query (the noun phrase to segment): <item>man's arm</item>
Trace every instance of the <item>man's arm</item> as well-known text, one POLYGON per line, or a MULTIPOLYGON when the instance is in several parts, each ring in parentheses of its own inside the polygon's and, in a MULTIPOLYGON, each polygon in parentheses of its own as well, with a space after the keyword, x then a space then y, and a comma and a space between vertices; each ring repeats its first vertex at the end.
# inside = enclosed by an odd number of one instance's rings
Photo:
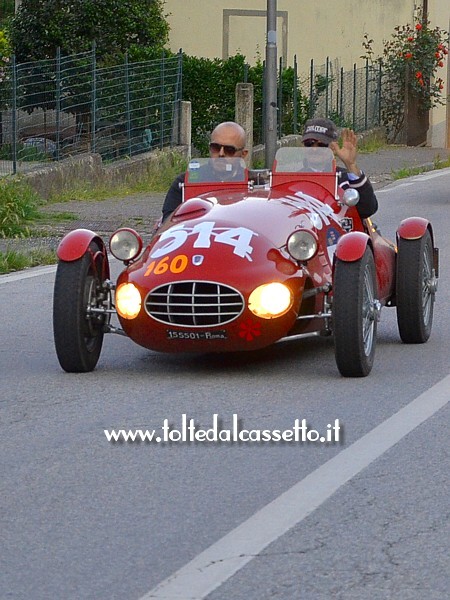
POLYGON ((182 195, 181 184, 184 183, 185 173, 181 173, 183 174, 178 175, 171 185, 167 193, 163 205, 162 210, 163 218, 162 216, 163 223, 170 215, 182 202, 182 195))
POLYGON ((361 218, 367 218, 374 214, 378 208, 378 202, 372 185, 368 177, 361 170, 358 178, 353 173, 349 173, 347 170, 338 168, 339 180, 339 184, 342 189, 352 188, 357 189, 360 195, 360 199, 356 207, 357 210, 361 218))
POLYGON ((342 133, 342 147, 336 142, 331 142, 330 147, 336 156, 341 159, 345 166, 345 169, 338 168, 339 176, 339 185, 344 189, 351 187, 357 189, 360 195, 360 199, 356 207, 361 218, 366 218, 374 214, 378 208, 378 202, 370 180, 358 166, 356 162, 357 156, 357 137, 353 130, 349 129, 344 129, 342 133))

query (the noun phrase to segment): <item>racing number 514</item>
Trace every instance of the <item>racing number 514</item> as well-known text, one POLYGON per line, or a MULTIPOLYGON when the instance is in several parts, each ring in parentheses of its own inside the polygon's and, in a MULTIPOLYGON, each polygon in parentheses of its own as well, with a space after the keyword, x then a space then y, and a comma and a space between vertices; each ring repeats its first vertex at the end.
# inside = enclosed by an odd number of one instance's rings
POLYGON ((251 254, 253 250, 251 243, 252 238, 256 233, 244 227, 215 228, 215 222, 210 222, 206 221, 195 225, 192 229, 188 228, 185 229, 183 225, 178 225, 169 229, 162 234, 159 241, 165 243, 151 253, 150 257, 155 259, 180 248, 186 241, 189 235, 195 235, 198 237, 193 244, 193 248, 210 248, 212 242, 225 244, 231 246, 234 254, 251 261, 251 254))

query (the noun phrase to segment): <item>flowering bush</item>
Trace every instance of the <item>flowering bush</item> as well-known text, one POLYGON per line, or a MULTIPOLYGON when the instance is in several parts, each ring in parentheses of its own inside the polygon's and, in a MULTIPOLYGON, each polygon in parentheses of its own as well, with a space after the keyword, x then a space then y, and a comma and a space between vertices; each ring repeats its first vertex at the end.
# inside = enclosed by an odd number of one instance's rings
POLYGON ((11 51, 10 47, 9 42, 4 31, 0 29, 0 84, 4 80, 5 76, 6 68, 9 64, 11 51))
POLYGON ((371 61, 373 67, 376 61, 381 69, 382 119, 391 141, 395 140, 404 125, 405 105, 406 98, 415 98, 419 114, 425 114, 436 105, 445 103, 442 93, 444 88, 443 79, 438 75, 444 64, 448 54, 448 48, 445 44, 449 34, 438 27, 431 29, 427 20, 420 20, 414 25, 406 25, 395 27, 391 40, 385 42, 383 56, 375 60, 372 45, 373 41, 366 35, 363 45, 366 50, 365 58, 371 61))

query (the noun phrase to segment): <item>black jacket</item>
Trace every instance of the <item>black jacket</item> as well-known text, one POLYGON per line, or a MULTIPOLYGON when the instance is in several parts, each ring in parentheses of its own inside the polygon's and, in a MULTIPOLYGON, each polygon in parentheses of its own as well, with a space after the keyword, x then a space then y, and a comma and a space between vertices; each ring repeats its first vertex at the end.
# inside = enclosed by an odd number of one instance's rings
POLYGON ((345 168, 337 167, 338 177, 338 185, 344 190, 351 188, 357 189, 360 195, 360 199, 356 207, 357 210, 361 218, 367 218, 374 214, 378 208, 378 202, 374 190, 370 181, 366 175, 362 172, 360 178, 351 181, 348 177, 348 172, 345 168))

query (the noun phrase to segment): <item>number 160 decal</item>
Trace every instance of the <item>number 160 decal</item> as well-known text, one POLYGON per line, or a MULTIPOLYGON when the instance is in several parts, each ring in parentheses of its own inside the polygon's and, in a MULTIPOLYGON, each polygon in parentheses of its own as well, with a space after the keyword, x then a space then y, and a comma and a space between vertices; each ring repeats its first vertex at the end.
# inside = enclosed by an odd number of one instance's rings
POLYGON ((182 273, 186 268, 188 264, 188 257, 185 255, 178 255, 169 260, 170 256, 166 256, 159 261, 153 260, 148 266, 144 276, 148 276, 153 273, 155 275, 161 275, 165 273, 169 270, 171 273, 176 274, 182 273))
MULTIPOLYGON (((197 236, 193 244, 193 248, 210 248, 212 243, 221 243, 233 247, 233 253, 252 262, 251 255, 253 251, 251 243, 252 237, 259 235, 244 227, 215 227, 215 222, 206 222, 208 221, 197 224, 193 227, 186 227, 183 225, 178 225, 170 228, 162 234, 156 248, 150 253, 150 258, 155 259, 162 257, 182 247, 189 236, 197 236)), ((180 255, 174 259, 185 255, 180 255)))

